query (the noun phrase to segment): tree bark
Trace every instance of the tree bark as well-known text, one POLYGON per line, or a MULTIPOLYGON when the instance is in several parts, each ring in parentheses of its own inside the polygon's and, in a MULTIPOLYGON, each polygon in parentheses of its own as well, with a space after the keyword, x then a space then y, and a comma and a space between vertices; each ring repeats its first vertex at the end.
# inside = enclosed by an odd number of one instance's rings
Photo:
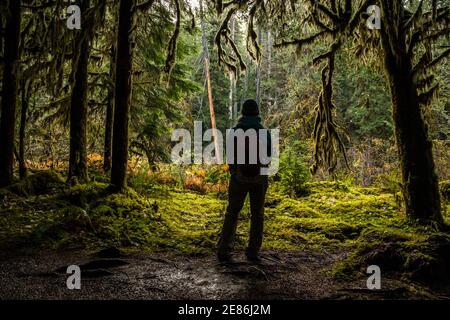
POLYGON ((28 93, 31 83, 25 79, 22 81, 21 96, 21 113, 19 133, 19 149, 18 153, 19 169, 19 174, 21 180, 27 176, 27 168, 25 162, 25 139, 26 129, 27 115, 29 104, 29 97, 28 93))
POLYGON ((383 3, 383 14, 390 23, 383 23, 382 43, 386 73, 391 95, 394 130, 401 168, 403 184, 403 190, 406 212, 409 219, 424 224, 432 222, 440 224, 444 221, 441 214, 440 196, 437 177, 432 152, 432 143, 428 135, 427 126, 423 118, 419 102, 417 89, 413 79, 411 58, 407 54, 405 35, 401 26, 392 22, 397 20, 392 15, 397 14, 390 8, 391 2, 386 0, 383 3))
MULTIPOLYGON (((105 128, 104 153, 104 162, 103 166, 104 172, 108 172, 111 168, 112 154, 112 137, 113 125, 114 103, 114 88, 112 85, 108 91, 108 101, 106 109, 105 128)), ((115 54, 114 45, 111 51, 110 74, 111 79, 114 81, 115 68, 114 67, 115 54)))
MULTIPOLYGON (((260 107, 260 113, 261 111, 261 67, 262 61, 259 61, 257 65, 256 74, 256 100, 258 104, 260 107)), ((262 31, 260 26, 258 26, 258 42, 259 40, 262 45, 262 31)))
POLYGON ((4 66, 2 84, 3 82, 1 105, 0 134, 0 187, 9 186, 13 181, 14 151, 15 125, 18 79, 18 70, 20 33, 21 17, 20 6, 21 0, 11 0, 8 2, 9 14, 10 14, 6 24, 4 39, 5 43, 4 52, 4 66))
POLYGON ((131 32, 133 21, 133 16, 132 9, 134 1, 120 0, 119 9, 119 22, 117 40, 116 68, 115 81, 114 110, 112 153, 111 184, 118 191, 122 191, 126 186, 126 176, 128 156, 128 132, 129 112, 131 103, 132 63, 131 32))
MULTIPOLYGON (((83 183, 88 181, 87 158, 87 102, 88 80, 88 65, 90 46, 90 41, 87 29, 88 27, 84 25, 84 29, 80 30, 76 40, 79 46, 76 50, 73 63, 74 73, 74 84, 71 96, 70 119, 70 147, 69 170, 68 180, 76 182, 83 183)), ((83 0, 81 11, 85 15, 90 5, 88 0, 83 0)))
POLYGON ((207 56, 207 54, 204 59, 205 73, 207 82, 207 86, 209 106, 210 113, 211 127, 214 131, 213 130, 212 136, 214 140, 215 152, 216 160, 217 164, 221 164, 222 162, 222 155, 220 152, 220 148, 216 134, 216 130, 217 128, 216 123, 216 119, 214 110, 212 90, 211 80, 210 75, 210 71, 209 60, 207 56))

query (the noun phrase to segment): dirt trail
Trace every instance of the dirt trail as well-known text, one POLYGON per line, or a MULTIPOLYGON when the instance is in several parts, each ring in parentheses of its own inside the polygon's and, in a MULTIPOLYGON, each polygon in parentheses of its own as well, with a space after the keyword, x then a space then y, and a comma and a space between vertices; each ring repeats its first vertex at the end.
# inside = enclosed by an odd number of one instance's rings
POLYGON ((236 254, 236 264, 225 266, 218 264, 214 256, 196 256, 157 254, 140 254, 122 255, 114 251, 94 255, 83 252, 58 252, 8 256, 4 253, 0 263, 0 299, 7 299, 347 299, 351 298, 368 299, 390 299, 421 298, 418 293, 412 291, 403 283, 394 279, 383 279, 383 289, 379 291, 372 291, 365 289, 365 278, 350 283, 337 282, 323 272, 336 261, 343 258, 344 253, 316 252, 281 252, 267 251, 263 252, 263 262, 258 265, 247 263, 242 254, 236 254), (81 267, 81 290, 69 290, 66 286, 66 267, 74 263, 81 267))

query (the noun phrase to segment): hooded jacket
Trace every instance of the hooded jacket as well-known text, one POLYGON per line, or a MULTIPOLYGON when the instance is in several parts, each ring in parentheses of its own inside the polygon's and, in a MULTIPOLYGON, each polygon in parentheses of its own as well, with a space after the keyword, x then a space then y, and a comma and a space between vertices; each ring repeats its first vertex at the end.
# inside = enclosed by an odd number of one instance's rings
MULTIPOLYGON (((232 129, 235 130, 241 129, 245 132, 250 129, 256 130, 257 134, 258 141, 257 146, 258 155, 256 164, 250 164, 249 157, 249 152, 250 148, 249 144, 249 140, 250 139, 246 138, 245 145, 245 164, 238 164, 238 154, 236 139, 236 137, 234 141, 234 162, 231 164, 229 164, 231 174, 237 176, 240 180, 244 180, 250 182, 261 179, 260 169, 267 166, 260 163, 259 154, 259 149, 260 139, 265 139, 260 134, 259 130, 264 128, 261 123, 261 118, 258 116, 249 116, 243 115, 238 121, 237 125, 232 129)), ((271 146, 272 144, 270 132, 271 131, 267 130, 267 151, 266 155, 271 158, 271 146)))

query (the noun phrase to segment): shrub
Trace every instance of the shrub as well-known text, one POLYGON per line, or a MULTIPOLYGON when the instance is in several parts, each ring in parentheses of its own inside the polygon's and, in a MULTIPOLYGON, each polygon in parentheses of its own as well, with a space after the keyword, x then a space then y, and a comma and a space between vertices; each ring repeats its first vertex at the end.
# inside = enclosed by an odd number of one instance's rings
POLYGON ((209 183, 215 184, 219 184, 224 183, 228 181, 230 177, 230 174, 228 170, 228 166, 226 165, 214 165, 209 167, 206 173, 205 181, 209 183))
POLYGON ((197 192, 201 194, 205 194, 207 190, 206 189, 206 185, 203 179, 200 177, 193 175, 187 175, 185 179, 184 184, 184 188, 190 190, 197 192))
POLYGON ((382 173, 376 176, 375 178, 374 185, 380 188, 384 191, 392 194, 401 193, 402 191, 402 184, 400 176, 400 174, 395 170, 388 173, 382 173))
POLYGON ((162 170, 155 172, 154 175, 155 180, 158 184, 167 185, 175 185, 177 182, 177 180, 176 180, 171 172, 166 170, 162 170))
POLYGON ((303 196, 309 193, 306 183, 309 178, 309 172, 306 157, 307 149, 305 145, 298 141, 288 145, 281 154, 280 159, 279 174, 281 190, 285 193, 291 196, 303 196))

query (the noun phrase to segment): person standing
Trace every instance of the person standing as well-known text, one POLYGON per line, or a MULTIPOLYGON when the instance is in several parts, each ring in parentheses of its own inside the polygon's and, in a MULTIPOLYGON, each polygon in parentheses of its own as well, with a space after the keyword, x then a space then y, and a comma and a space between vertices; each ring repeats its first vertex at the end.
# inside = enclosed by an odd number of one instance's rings
POLYGON ((237 124, 232 131, 235 134, 233 144, 234 152, 232 160, 229 164, 231 176, 228 191, 228 204, 222 229, 219 240, 217 254, 218 260, 222 263, 232 263, 233 261, 231 254, 238 221, 238 217, 248 194, 250 198, 250 204, 251 220, 249 242, 245 253, 248 260, 252 262, 260 262, 259 251, 263 240, 264 207, 265 197, 268 186, 268 176, 261 173, 261 169, 266 166, 260 163, 260 154, 259 150, 260 146, 267 146, 267 156, 271 157, 271 138, 268 130, 262 131, 263 127, 259 115, 259 107, 255 100, 249 99, 244 102, 241 113, 243 113, 237 124), (240 147, 235 143, 241 133, 245 141, 244 148, 240 147), (257 143, 247 136, 252 133, 256 133, 257 143), (245 157, 245 161, 238 161, 239 158, 245 157), (256 157, 256 161, 252 160, 256 157), (262 134, 263 131, 266 135, 262 134))

